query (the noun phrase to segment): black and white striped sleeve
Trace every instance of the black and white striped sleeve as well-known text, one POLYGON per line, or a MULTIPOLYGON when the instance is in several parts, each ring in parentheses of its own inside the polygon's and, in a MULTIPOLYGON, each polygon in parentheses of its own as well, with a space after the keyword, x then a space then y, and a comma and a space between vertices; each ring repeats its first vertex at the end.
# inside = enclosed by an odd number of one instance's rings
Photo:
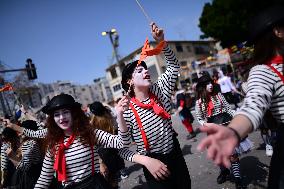
POLYGON ((32 164, 36 164, 40 162, 41 160, 41 154, 39 145, 36 141, 32 140, 29 140, 25 142, 24 143, 22 146, 22 158, 17 168, 22 168, 26 170, 29 170, 32 164))
POLYGON ((242 106, 239 111, 237 111, 235 115, 239 115, 240 114, 246 116, 251 122, 255 130, 256 129, 257 129, 261 122, 265 112, 270 106, 272 100, 273 92, 275 89, 274 87, 277 81, 281 80, 274 74, 272 70, 269 70, 267 66, 263 65, 259 65, 252 68, 249 74, 249 77, 247 81, 247 93, 242 106))
POLYGON ((1 171, 6 170, 7 170, 8 166, 8 163, 9 159, 7 155, 6 151, 10 146, 6 143, 3 142, 1 148, 1 171))
POLYGON ((104 131, 97 129, 95 131, 95 135, 97 138, 97 140, 98 144, 106 148, 116 148, 120 149, 125 147, 129 147, 131 142, 130 139, 131 138, 130 135, 129 131, 125 132, 118 131, 118 135, 114 135, 104 131))
POLYGON ((51 184, 53 177, 55 171, 54 171, 53 167, 54 163, 54 159, 51 153, 50 154, 50 150, 47 150, 43 163, 42 169, 39 177, 35 186, 35 189, 48 189, 50 184, 51 184))
POLYGON ((196 118, 198 122, 202 127, 205 122, 206 124, 206 118, 204 117, 204 113, 202 112, 201 105, 200 101, 202 100, 198 99, 196 102, 195 106, 195 110, 196 118))
POLYGON ((128 161, 133 162, 133 157, 136 153, 132 151, 128 148, 123 148, 118 150, 119 153, 118 153, 120 157, 128 161))
POLYGON ((48 131, 47 128, 35 131, 28 129, 24 128, 23 131, 23 135, 31 138, 45 138, 47 134, 48 131))
POLYGON ((221 93, 216 94, 219 96, 222 102, 222 107, 223 105, 222 109, 223 107, 224 111, 231 115, 233 117, 235 113, 235 112, 231 107, 230 105, 225 98, 221 93))
POLYGON ((166 70, 158 79, 152 86, 151 91, 158 97, 164 101, 163 98, 171 99, 171 97, 173 94, 174 89, 176 81, 178 77, 179 69, 180 68, 179 63, 173 51, 167 45, 163 50, 167 64, 167 68, 166 70))

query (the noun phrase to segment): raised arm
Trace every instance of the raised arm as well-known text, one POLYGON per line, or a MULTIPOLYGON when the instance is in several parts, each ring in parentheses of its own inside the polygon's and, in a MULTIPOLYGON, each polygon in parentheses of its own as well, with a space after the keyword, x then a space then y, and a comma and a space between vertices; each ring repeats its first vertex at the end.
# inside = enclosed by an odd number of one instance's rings
MULTIPOLYGON (((169 45, 165 45, 163 49, 163 53, 164 53, 167 64, 167 68, 166 70, 153 85, 151 89, 151 90, 155 95, 159 97, 166 96, 170 99, 171 95, 173 95, 175 84, 178 77, 179 68, 180 68, 178 61, 175 56, 173 52, 168 46, 169 45)), ((153 38, 155 39, 157 43, 158 43, 164 40, 164 33, 162 29, 158 27, 155 23, 151 23, 151 30, 153 38)))
POLYGON ((103 147, 110 148, 121 148, 128 147, 130 144, 131 143, 130 138, 130 134, 127 127, 126 123, 123 116, 123 112, 128 109, 129 105, 129 98, 126 96, 124 96, 118 103, 116 107, 115 108, 117 115, 118 131, 118 135, 113 135, 108 133, 101 130, 96 130, 95 133, 98 140, 98 144, 102 145, 103 147))

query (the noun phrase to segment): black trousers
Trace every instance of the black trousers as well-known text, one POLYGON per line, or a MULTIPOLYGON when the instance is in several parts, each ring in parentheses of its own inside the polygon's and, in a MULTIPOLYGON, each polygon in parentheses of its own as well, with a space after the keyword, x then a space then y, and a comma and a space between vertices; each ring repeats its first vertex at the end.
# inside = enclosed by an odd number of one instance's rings
POLYGON ((150 189, 171 189, 175 188, 182 189, 191 189, 191 181, 188 169, 184 158, 178 141, 176 137, 173 137, 174 143, 174 148, 169 154, 151 153, 147 156, 158 159, 167 165, 168 169, 169 169, 171 174, 170 175, 166 180, 157 181, 151 174, 147 169, 146 167, 143 167, 144 174, 148 185, 150 189))
POLYGON ((284 189, 284 162, 283 164, 284 158, 284 124, 281 124, 277 132, 277 136, 276 143, 273 149, 273 153, 270 164, 269 174, 268 185, 268 189, 284 189))

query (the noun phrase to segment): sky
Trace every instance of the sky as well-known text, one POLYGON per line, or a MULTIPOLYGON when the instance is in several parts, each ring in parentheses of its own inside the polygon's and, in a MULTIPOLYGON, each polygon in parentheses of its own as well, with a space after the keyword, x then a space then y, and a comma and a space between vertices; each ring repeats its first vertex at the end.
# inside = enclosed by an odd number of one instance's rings
MULTIPOLYGON (((143 45, 147 36, 152 41, 149 24, 147 20, 137 4, 135 0, 0 0, 0 61, 6 65, 8 69, 17 69, 24 68, 26 59, 31 58, 37 69, 38 78, 35 82, 50 83, 60 80, 68 80, 77 84, 91 84, 95 78, 106 76, 105 70, 111 64, 112 52, 112 47, 109 37, 100 35, 104 31, 109 31, 114 27, 119 35, 119 45, 118 50, 120 57, 126 56, 143 45)), ((202 34, 198 26, 199 20, 204 4, 211 0, 139 0, 149 17, 160 27, 164 29, 166 40, 198 40, 200 35, 202 34)))

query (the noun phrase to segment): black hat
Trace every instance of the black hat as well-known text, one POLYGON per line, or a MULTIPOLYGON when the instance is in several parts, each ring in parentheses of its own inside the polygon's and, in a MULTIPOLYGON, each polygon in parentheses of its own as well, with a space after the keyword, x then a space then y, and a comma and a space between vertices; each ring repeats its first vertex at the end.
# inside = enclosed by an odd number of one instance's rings
POLYGON ((93 103, 89 105, 90 110, 93 114, 97 116, 101 116, 105 114, 108 110, 101 102, 96 101, 94 102, 93 103))
POLYGON ((71 95, 65 94, 62 93, 62 94, 55 96, 46 104, 46 106, 42 108, 42 112, 46 114, 50 114, 54 112, 56 110, 64 108, 80 108, 81 106, 81 104, 75 101, 73 97, 71 95))
MULTIPOLYGON (((128 83, 127 83, 130 78, 131 80, 132 76, 132 75, 138 63, 138 60, 135 61, 126 65, 123 70, 122 73, 122 81, 121 79, 122 88, 126 91, 128 91, 129 87, 130 87, 128 83)), ((146 70, 147 68, 147 66, 145 62, 143 61, 141 61, 140 65, 144 67, 146 70)))
POLYGON ((206 74, 202 75, 199 79, 198 77, 198 81, 196 87, 197 88, 202 87, 206 85, 210 82, 212 83, 213 81, 209 75, 206 74))
POLYGON ((280 6, 274 6, 267 9, 263 11, 256 16, 250 20, 249 25, 249 43, 254 43, 260 36, 274 27, 278 24, 284 21, 284 7, 279 5, 280 6))
POLYGON ((25 121, 24 121, 21 123, 21 127, 35 131, 39 130, 38 129, 38 127, 36 121, 32 120, 27 120, 25 121))

